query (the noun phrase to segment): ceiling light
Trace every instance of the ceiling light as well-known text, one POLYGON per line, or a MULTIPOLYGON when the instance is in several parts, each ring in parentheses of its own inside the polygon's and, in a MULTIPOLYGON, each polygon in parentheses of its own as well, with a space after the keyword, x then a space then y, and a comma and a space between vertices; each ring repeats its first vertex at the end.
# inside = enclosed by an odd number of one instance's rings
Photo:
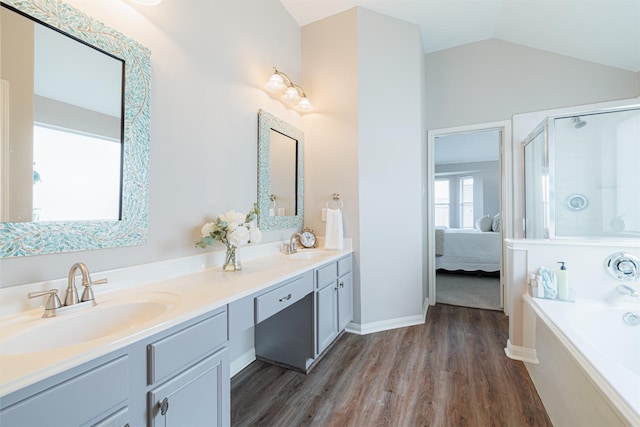
POLYGON ((265 89, 270 92, 276 94, 282 94, 281 99, 283 102, 293 107, 296 111, 303 112, 310 112, 314 110, 302 87, 292 82, 292 81, 285 73, 278 71, 274 66, 273 73, 265 84, 265 89))

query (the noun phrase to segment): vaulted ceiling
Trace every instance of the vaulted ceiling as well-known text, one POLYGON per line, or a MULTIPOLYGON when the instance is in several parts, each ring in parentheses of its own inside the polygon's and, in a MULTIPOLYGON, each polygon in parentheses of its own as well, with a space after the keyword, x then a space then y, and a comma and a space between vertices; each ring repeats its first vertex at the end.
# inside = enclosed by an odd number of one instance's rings
POLYGON ((419 25, 422 36, 425 54, 492 38, 631 71, 640 72, 640 0, 280 0, 300 27, 357 6, 419 25))

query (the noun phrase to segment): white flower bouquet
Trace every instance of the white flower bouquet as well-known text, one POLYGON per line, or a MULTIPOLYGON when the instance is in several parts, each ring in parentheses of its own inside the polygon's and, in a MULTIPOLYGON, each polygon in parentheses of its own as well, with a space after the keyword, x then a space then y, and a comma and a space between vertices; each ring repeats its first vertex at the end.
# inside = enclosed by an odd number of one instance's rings
POLYGON ((259 243, 262 238, 262 234, 256 224, 258 209, 256 202, 251 211, 246 214, 231 210, 223 214, 220 214, 214 222, 204 224, 201 230, 202 238, 196 243, 196 247, 204 248, 215 243, 215 241, 219 241, 225 245, 227 251, 223 269, 232 271, 241 270, 241 265, 235 249, 239 247, 245 246, 251 243, 259 243))

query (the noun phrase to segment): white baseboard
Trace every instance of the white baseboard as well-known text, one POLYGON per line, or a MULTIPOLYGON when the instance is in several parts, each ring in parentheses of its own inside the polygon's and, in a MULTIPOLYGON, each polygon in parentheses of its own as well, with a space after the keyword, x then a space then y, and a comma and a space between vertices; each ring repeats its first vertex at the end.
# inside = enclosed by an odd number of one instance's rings
POLYGON ((424 323, 426 311, 425 314, 381 321, 373 322, 366 324, 349 323, 346 328, 346 332, 362 335, 394 329, 404 327, 419 325, 424 323))
POLYGON ((423 322, 426 322, 427 310, 428 312, 429 304, 429 300, 427 297, 424 301, 422 311, 423 318, 423 322))
POLYGON ((506 355, 511 359, 525 362, 535 364, 539 364, 539 361, 537 357, 537 353, 535 348, 529 348, 517 346, 511 344, 510 340, 507 341, 507 346, 504 350, 506 355))
POLYGON ((251 349, 247 351, 235 359, 231 361, 230 366, 230 376, 232 377, 234 376, 256 360, 255 348, 251 348, 251 349))

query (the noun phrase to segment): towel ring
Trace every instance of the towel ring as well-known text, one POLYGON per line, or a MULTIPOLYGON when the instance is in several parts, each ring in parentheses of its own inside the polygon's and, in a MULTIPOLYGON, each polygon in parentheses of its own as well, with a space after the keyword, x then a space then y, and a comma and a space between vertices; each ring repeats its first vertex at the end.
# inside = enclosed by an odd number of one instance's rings
POLYGON ((344 205, 343 201, 342 201, 339 193, 333 193, 332 198, 332 200, 331 200, 326 203, 326 207, 328 208, 335 209, 343 209, 344 205))

